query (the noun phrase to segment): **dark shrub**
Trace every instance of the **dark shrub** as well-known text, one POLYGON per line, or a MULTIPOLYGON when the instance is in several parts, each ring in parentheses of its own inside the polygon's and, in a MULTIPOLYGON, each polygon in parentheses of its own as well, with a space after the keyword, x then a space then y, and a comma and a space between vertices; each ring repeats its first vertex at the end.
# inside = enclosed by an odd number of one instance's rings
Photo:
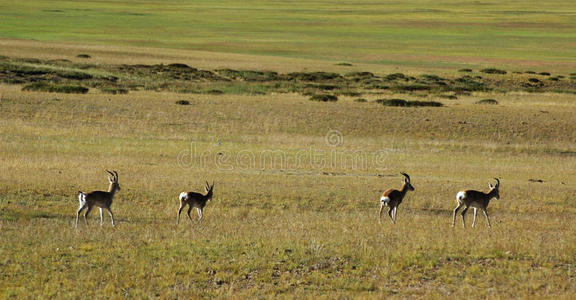
POLYGON ((78 54, 77 57, 80 58, 91 58, 91 56, 87 54, 78 54))
POLYGON ((409 106, 413 106, 418 107, 422 106, 423 107, 439 107, 443 106, 443 104, 439 102, 433 101, 409 101, 409 106))
POLYGON ((356 82, 361 81, 369 80, 375 77, 375 76, 373 73, 369 72, 353 72, 345 74, 345 77, 356 82))
POLYGON ((179 100, 175 102, 176 104, 181 105, 190 105, 190 102, 186 100, 179 100))
POLYGON ((337 96, 333 95, 325 94, 315 94, 317 95, 313 95, 310 99, 312 101, 330 102, 334 102, 338 100, 337 96))
POLYGON ((497 100, 493 99, 483 99, 481 100, 476 102, 476 104, 493 105, 495 105, 499 104, 497 100))
POLYGON ((56 73, 58 76, 63 78, 77 80, 84 80, 91 79, 94 77, 90 74, 81 72, 71 71, 60 71, 56 73))
POLYGON ((354 97, 358 97, 362 95, 362 93, 353 91, 344 91, 339 94, 343 96, 354 97))
POLYGON ((112 94, 128 94, 129 92, 127 89, 114 87, 105 87, 100 89, 103 93, 112 94))
POLYGON ((392 89, 393 89, 400 92, 404 92, 421 91, 425 91, 430 90, 433 88, 431 86, 422 84, 411 84, 409 85, 398 85, 393 87, 392 89))
POLYGON ((335 73, 321 72, 293 72, 295 73, 291 73, 287 74, 288 78, 292 80, 307 81, 311 82, 326 81, 342 78, 339 74, 335 73))
POLYGON ((197 69, 195 68, 193 68, 185 64, 179 63, 172 63, 174 64, 169 64, 166 66, 170 69, 172 69, 184 71, 197 71, 197 69))
POLYGON ((224 76, 228 78, 236 80, 253 81, 271 81, 279 79, 278 73, 270 71, 263 71, 241 70, 225 69, 221 69, 216 71, 219 75, 224 76))
POLYGON ((507 74, 507 71, 494 68, 488 68, 480 70, 480 72, 490 74, 501 74, 499 75, 507 74))
POLYGON ((545 76, 549 76, 552 74, 548 72, 540 72, 539 75, 545 76))
POLYGON ((224 94, 224 92, 220 90, 215 89, 211 89, 204 92, 206 94, 215 95, 219 95, 224 94))
POLYGON ((377 103, 378 103, 382 104, 386 106, 399 106, 404 107, 408 106, 408 101, 401 99, 394 98, 392 99, 378 99, 374 101, 377 103))
POLYGON ((367 102, 367 100, 363 98, 358 98, 353 101, 355 102, 363 103, 367 102))
POLYGON ((337 63, 334 65, 341 66, 352 66, 352 65, 351 63, 341 62, 342 63, 337 63))
POLYGON ((440 95, 439 97, 441 98, 453 100, 457 99, 459 98, 455 95, 440 95))
POLYGON ((335 85, 325 84, 308 84, 303 87, 305 88, 312 88, 322 90, 326 90, 326 91, 330 90, 334 90, 338 88, 339 87, 335 85))
POLYGON ((464 69, 457 70, 460 72, 472 72, 473 70, 468 68, 464 68, 464 69))
POLYGON ((528 81, 532 83, 536 83, 540 82, 540 80, 536 78, 529 78, 528 81))
POLYGON ((43 92, 62 93, 67 93, 86 94, 89 90, 88 88, 80 86, 68 85, 52 85, 42 82, 37 82, 32 84, 25 86, 21 89, 24 91, 39 91, 43 92))
POLYGON ((436 75, 426 74, 422 74, 424 75, 419 76, 423 79, 427 81, 431 81, 435 82, 440 81, 444 81, 445 79, 436 75))
POLYGON ((526 74, 536 74, 536 72, 532 71, 525 71, 526 74))
POLYGON ((392 73, 394 74, 390 74, 384 77, 387 80, 391 80, 404 79, 407 77, 402 73, 392 73))
POLYGON ((424 106, 439 107, 443 106, 443 104, 439 102, 431 101, 407 101, 403 99, 399 99, 395 98, 393 99, 379 99, 375 102, 380 103, 386 106, 410 107, 422 107, 424 106))

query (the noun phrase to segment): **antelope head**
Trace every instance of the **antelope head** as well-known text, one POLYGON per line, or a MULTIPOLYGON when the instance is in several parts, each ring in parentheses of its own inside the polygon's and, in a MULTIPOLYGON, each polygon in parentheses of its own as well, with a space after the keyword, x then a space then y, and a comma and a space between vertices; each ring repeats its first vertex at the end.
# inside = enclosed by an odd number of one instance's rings
POLYGON ((411 185, 410 180, 410 179, 409 175, 403 172, 400 174, 403 175, 405 177, 403 181, 404 183, 404 184, 408 190, 413 191, 416 189, 411 185))
POLYGON ((213 193, 214 181, 213 181, 211 186, 208 182, 207 180, 205 186, 206 198, 207 196, 209 200, 211 200, 213 193))
POLYGON ((119 191, 121 190, 120 186, 118 182, 118 175, 117 171, 114 171, 112 172, 108 170, 106 171, 112 176, 110 177, 109 175, 108 179, 110 184, 109 192, 115 191, 113 192, 119 191))
POLYGON ((500 180, 498 178, 494 178, 497 182, 495 186, 494 186, 490 183, 489 182, 489 187, 490 189, 488 194, 492 195, 495 199, 499 199, 500 196, 499 193, 500 180))

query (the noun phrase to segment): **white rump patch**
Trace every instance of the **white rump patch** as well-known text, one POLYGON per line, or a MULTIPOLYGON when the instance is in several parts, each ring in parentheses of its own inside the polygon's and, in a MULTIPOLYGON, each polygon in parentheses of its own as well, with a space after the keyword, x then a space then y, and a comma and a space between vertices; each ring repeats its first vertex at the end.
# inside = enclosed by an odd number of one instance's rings
POLYGON ((383 205, 389 205, 387 204, 391 201, 390 200, 388 197, 382 196, 380 200, 383 205))
POLYGON ((86 203, 85 196, 87 195, 82 192, 79 192, 78 198, 79 200, 80 206, 84 206, 86 203))
POLYGON ((186 192, 182 192, 181 194, 180 192, 179 198, 181 201, 187 199, 187 194, 186 192))
POLYGON ((461 191, 457 193, 456 198, 458 202, 459 200, 459 202, 463 200, 466 196, 466 193, 463 191, 461 191))

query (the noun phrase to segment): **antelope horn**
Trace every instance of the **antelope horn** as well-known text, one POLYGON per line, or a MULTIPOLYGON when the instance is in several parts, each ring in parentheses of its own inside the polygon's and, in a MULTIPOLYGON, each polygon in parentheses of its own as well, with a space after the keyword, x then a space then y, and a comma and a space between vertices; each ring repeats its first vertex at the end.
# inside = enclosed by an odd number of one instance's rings
POLYGON ((500 183, 500 180, 498 178, 494 178, 497 182, 496 187, 499 187, 500 183))
POLYGON ((110 172, 112 171, 106 170, 113 178, 115 177, 114 173, 110 172))
POLYGON ((118 181, 118 172, 116 171, 112 171, 114 172, 116 181, 118 181))
POLYGON ((403 172, 401 172, 401 175, 405 176, 408 181, 409 182, 410 182, 410 178, 409 175, 403 172))

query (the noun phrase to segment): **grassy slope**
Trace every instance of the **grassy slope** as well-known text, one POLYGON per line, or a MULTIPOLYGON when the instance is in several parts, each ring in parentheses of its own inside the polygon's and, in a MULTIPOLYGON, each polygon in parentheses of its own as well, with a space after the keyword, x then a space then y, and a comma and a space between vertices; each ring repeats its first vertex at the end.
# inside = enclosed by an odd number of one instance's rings
POLYGON ((143 296, 309 295, 466 296, 571 295, 574 291, 574 182, 574 95, 536 94, 498 94, 478 95, 449 102, 445 108, 387 108, 374 103, 356 103, 346 98, 336 103, 313 103, 298 95, 246 96, 189 95, 190 107, 173 104, 184 96, 170 93, 136 92, 126 95, 64 95, 21 92, 18 87, 1 86, 0 166, 2 235, 0 292, 5 296, 35 295, 69 297, 85 294, 100 297, 143 296), (106 168, 119 169, 122 189, 114 205, 119 227, 99 229, 93 213, 91 228, 72 229, 76 204, 75 190, 104 189, 106 168), (449 227, 455 192, 464 187, 482 189, 493 176, 502 177, 502 199, 490 205, 494 228, 490 231, 481 217, 475 230, 449 227), (282 150, 290 160, 301 149, 369 156, 369 165, 336 164, 320 167, 304 158, 298 168, 283 170, 279 164, 262 170, 262 164, 246 162, 247 152, 259 158, 265 150, 282 150), (178 192, 190 188, 198 191, 204 178, 216 180, 216 198, 207 206, 204 223, 174 227, 178 192), (417 190, 409 195, 399 212, 399 224, 393 227, 387 219, 379 226, 376 220, 378 194, 387 187, 399 185, 398 171, 410 172, 417 190), (208 153, 206 165, 192 165, 186 160, 192 144, 199 153, 208 153), (324 137, 331 128, 342 133, 343 143, 331 148, 324 137), (472 104, 479 97, 496 97, 502 105, 490 108, 472 104), (376 151, 385 149, 384 155, 373 161, 376 151), (545 183, 530 183, 529 179, 543 179, 545 183))
POLYGON ((509 1, 498 3, 414 0, 409 2, 397 2, 389 3, 349 1, 284 1, 280 2, 260 1, 82 1, 13 1, 2 5, 0 31, 1 37, 117 45, 149 46, 290 57, 412 66, 446 67, 488 65, 511 66, 518 68, 551 68, 569 70, 576 69, 572 59, 576 54, 573 40, 576 6, 568 1, 538 1, 526 6, 525 1, 509 1))

